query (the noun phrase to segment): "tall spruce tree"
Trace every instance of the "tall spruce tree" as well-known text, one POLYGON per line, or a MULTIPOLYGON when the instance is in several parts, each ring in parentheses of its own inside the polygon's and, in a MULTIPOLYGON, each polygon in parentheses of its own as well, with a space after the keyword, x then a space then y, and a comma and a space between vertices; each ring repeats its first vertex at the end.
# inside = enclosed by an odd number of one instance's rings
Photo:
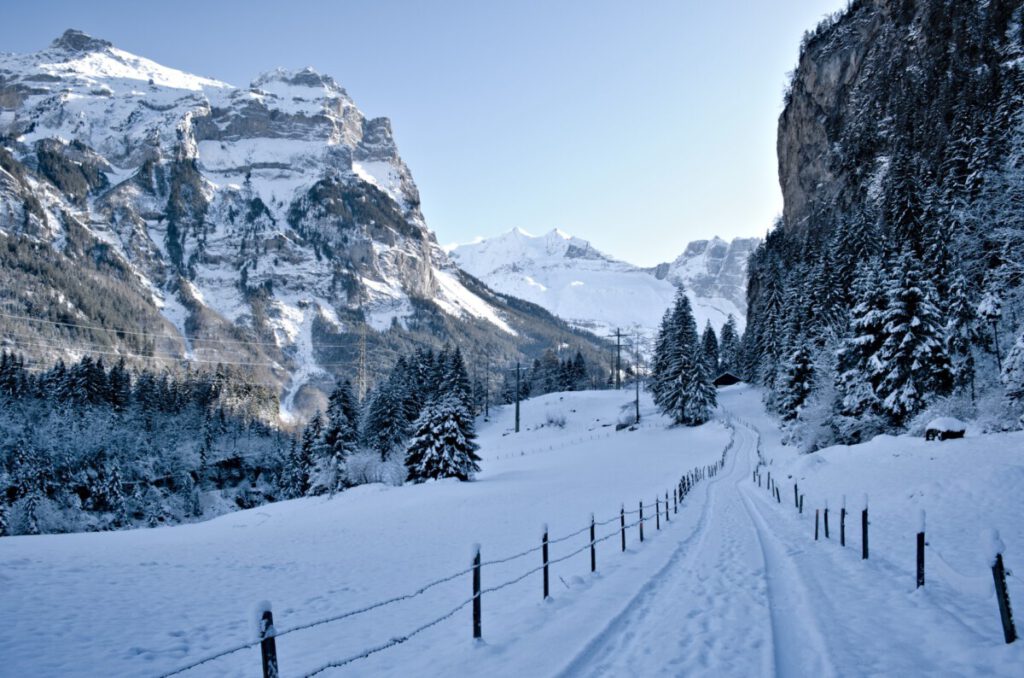
POLYGON ((974 305, 970 301, 967 280, 959 270, 954 274, 952 282, 949 286, 949 297, 946 315, 947 319, 945 330, 946 351, 950 358, 954 389, 961 391, 969 391, 973 401, 975 397, 975 364, 973 346, 978 341, 977 318, 974 305))
POLYGON ((783 421, 788 422, 796 419, 807 402, 813 389, 814 381, 814 364, 811 352, 805 343, 799 343, 788 359, 785 372, 780 384, 780 396, 778 400, 778 408, 783 421))
POLYGON ((711 325, 710 321, 707 321, 702 336, 702 356, 704 361, 706 373, 713 379, 718 376, 720 368, 719 343, 714 329, 711 325))
POLYGON ((464 481, 470 480, 479 471, 477 449, 472 419, 456 393, 447 393, 427 404, 414 427, 414 432, 406 450, 406 464, 409 480, 420 482, 431 479, 454 478, 464 481))
POLYGON ((723 373, 727 372, 736 373, 740 371, 739 361, 740 345, 740 338, 737 329, 736 320, 734 316, 730 313, 721 331, 721 338, 719 344, 719 370, 723 373))
POLYGON ((659 388, 658 404, 662 411, 673 418, 676 423, 691 426, 702 424, 709 420, 716 403, 716 393, 708 375, 701 353, 699 340, 689 300, 684 291, 679 289, 666 329, 666 334, 656 350, 664 351, 665 355, 655 355, 654 362, 656 369, 664 369, 663 373, 655 376, 659 388))
POLYGON ((934 303, 935 292, 921 268, 917 257, 908 247, 899 258, 887 286, 887 307, 883 317, 883 343, 877 355, 878 372, 882 375, 877 390, 883 411, 895 426, 902 426, 925 406, 931 397, 948 393, 953 383, 949 358, 944 349, 942 317, 934 303))

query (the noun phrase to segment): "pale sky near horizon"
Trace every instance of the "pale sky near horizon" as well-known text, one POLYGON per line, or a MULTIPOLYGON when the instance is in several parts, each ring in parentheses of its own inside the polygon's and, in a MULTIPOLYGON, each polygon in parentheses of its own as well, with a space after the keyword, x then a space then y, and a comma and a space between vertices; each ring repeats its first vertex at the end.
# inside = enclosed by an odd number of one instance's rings
POLYGON ((390 116, 399 148, 420 189, 424 214, 442 244, 468 241, 519 227, 537 235, 556 227, 587 240, 611 255, 645 266, 673 259, 694 238, 764 235, 781 208, 775 151, 775 130, 788 73, 795 65, 801 35, 828 13, 845 6, 847 0, 787 0, 783 2, 609 1, 489 2, 341 1, 157 2, 38 0, 18 3, 6 1, 0 26, 0 52, 39 51, 71 26, 162 64, 244 86, 267 69, 312 66, 335 77, 368 116, 390 116))

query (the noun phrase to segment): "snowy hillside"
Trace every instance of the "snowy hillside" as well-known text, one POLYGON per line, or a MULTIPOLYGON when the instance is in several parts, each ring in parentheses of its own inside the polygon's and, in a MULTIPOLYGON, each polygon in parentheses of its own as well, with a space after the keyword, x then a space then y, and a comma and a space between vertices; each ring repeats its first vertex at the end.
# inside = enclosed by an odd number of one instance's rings
POLYGON ((742 332, 745 315, 745 285, 746 257, 759 241, 755 239, 738 239, 729 244, 719 238, 691 243, 685 253, 672 262, 652 269, 644 269, 616 259, 595 249, 589 242, 566 234, 556 229, 542 236, 532 236, 519 228, 508 233, 453 248, 450 253, 459 266, 497 290, 534 302, 574 325, 600 334, 637 327, 652 335, 675 295, 677 285, 687 289, 699 328, 709 321, 719 330, 731 313, 736 319, 742 332))
MULTIPOLYGON (((425 225, 411 173, 399 155, 387 118, 367 119, 337 81, 312 69, 271 71, 242 88, 168 68, 77 31, 68 31, 40 53, 0 55, 0 236, 31 249, 40 242, 51 248, 61 270, 80 269, 79 278, 95 277, 113 291, 101 319, 87 308, 88 290, 77 300, 53 278, 33 277, 28 283, 39 288, 6 307, 15 316, 32 316, 39 307, 60 309, 51 320, 92 325, 111 323, 110 353, 124 351, 125 328, 158 339, 133 350, 148 357, 256 365, 265 372, 260 379, 280 383, 283 409, 295 407, 301 388, 332 383, 332 374, 355 368, 355 358, 337 338, 355 332, 365 323, 377 331, 427 331, 437 341, 486 337, 506 351, 532 342, 526 333, 564 334, 564 328, 465 279, 425 225)), ((42 335, 39 325, 17 326, 16 349, 39 358, 78 354, 76 344, 42 335)), ((5 275, 40 269, 5 260, 5 275)), ((15 291, 27 286, 20 278, 7 285, 15 291)))
MULTIPOLYGON (((468 599, 471 590, 468 572, 418 595, 351 618, 289 633, 291 629, 408 592, 468 566, 473 542, 483 544, 483 643, 472 642, 469 607, 378 654, 320 675, 618 676, 623 675, 1016 675, 1024 656, 1021 644, 1005 646, 978 533, 993 526, 1001 531, 1010 567, 1020 562, 1024 533, 1014 508, 1024 484, 1019 434, 977 437, 941 444, 891 438, 803 457, 779 446, 779 432, 762 410, 759 391, 740 386, 722 391, 722 413, 740 418, 723 473, 699 484, 660 531, 649 521, 642 546, 635 527, 629 529, 626 554, 619 552, 617 512, 670 490, 682 470, 718 460, 731 435, 720 422, 693 429, 667 429, 645 399, 641 429, 616 433, 612 425, 630 394, 612 391, 553 394, 523 402, 523 433, 512 434, 512 408, 504 408, 480 428, 483 472, 475 483, 446 481, 400 487, 365 486, 334 496, 282 502, 188 526, 123 532, 4 538, 2 552, 8 614, 19 622, 0 638, 0 652, 11 675, 157 675, 252 639, 256 603, 268 599, 273 605, 282 675, 302 675, 411 632, 468 599), (813 542, 813 507, 839 507, 843 492, 858 510, 861 491, 871 493, 872 556, 866 563, 859 558, 859 534, 851 529, 845 551, 835 540, 813 542), (551 545, 551 598, 543 603, 537 551, 496 565, 485 563, 538 546, 543 523, 553 539, 587 526, 591 512, 611 523, 598 527, 597 574, 590 574, 586 531, 551 545), (921 506, 929 510, 928 584, 914 591, 912 542, 921 506), (783 492, 781 505, 752 483, 759 437, 783 492), (806 494, 807 511, 801 517, 790 503, 794 478, 806 494), (525 573, 525 578, 497 591, 488 591, 525 573)), ((259 651, 249 649, 198 667, 184 676, 243 676, 259 670, 259 651)), ((1024 587, 1011 576, 1010 595, 1024 601, 1024 587)))

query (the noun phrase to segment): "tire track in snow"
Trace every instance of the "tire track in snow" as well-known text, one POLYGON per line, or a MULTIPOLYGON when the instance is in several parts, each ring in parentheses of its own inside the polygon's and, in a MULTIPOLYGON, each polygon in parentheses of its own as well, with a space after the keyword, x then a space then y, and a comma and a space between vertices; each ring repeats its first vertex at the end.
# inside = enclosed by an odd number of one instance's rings
POLYGON ((707 485, 701 520, 673 552, 668 561, 562 672, 561 676, 629 675, 639 667, 656 667, 673 675, 707 674, 770 675, 775 667, 775 633, 769 608, 764 558, 755 526, 746 510, 738 488, 751 467, 750 440, 734 449, 721 476, 707 485))

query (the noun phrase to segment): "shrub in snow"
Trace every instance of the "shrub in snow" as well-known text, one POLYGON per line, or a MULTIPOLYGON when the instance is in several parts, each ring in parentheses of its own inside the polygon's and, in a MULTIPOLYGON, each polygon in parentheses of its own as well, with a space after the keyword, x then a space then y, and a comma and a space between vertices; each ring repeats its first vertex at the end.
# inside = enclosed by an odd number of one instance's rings
POLYGON ((381 483, 389 485, 402 485, 406 480, 408 474, 404 462, 396 459, 381 460, 380 455, 374 451, 362 450, 354 453, 349 457, 346 468, 349 482, 354 485, 381 483))
POLYGON ((547 411, 545 417, 545 425, 561 428, 564 428, 566 424, 566 416, 563 412, 551 411, 547 411))

